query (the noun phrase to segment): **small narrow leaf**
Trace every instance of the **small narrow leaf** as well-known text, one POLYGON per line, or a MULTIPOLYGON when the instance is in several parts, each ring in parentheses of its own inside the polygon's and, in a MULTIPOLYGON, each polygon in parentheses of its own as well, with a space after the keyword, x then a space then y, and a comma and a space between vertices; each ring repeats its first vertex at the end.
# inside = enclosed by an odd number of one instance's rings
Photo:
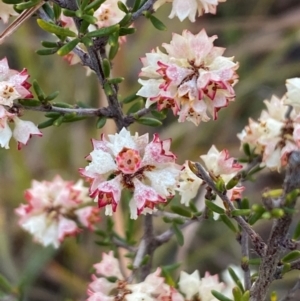
POLYGON ((88 37, 100 37, 109 36, 113 33, 119 30, 120 29, 120 25, 118 24, 114 24, 114 25, 107 27, 101 28, 97 30, 89 32, 85 35, 88 37))
POLYGON ((152 112, 151 110, 151 113, 156 119, 163 120, 167 117, 165 113, 166 112, 153 110, 152 112))
POLYGON ((21 105, 33 107, 40 106, 41 104, 42 103, 38 100, 34 99, 19 99, 18 101, 21 105))
POLYGON ((236 284, 238 286, 242 293, 244 293, 244 288, 239 278, 236 274, 234 270, 233 269, 229 267, 228 270, 230 275, 232 279, 236 284))
POLYGON ((70 52, 75 48, 80 41, 80 39, 78 38, 76 38, 72 40, 61 47, 57 52, 58 55, 63 56, 67 55, 70 52))
POLYGON ((123 36, 131 34, 134 34, 136 32, 136 28, 131 27, 129 28, 122 27, 121 29, 120 27, 119 36, 123 36))
POLYGON ((53 49, 55 48, 51 48, 46 49, 40 49, 35 52, 39 55, 51 55, 56 53, 57 52, 57 48, 53 49))
POLYGON ((103 128, 106 123, 107 119, 107 118, 106 116, 102 116, 97 120, 96 127, 98 129, 103 128))
POLYGON ((31 0, 31 1, 20 3, 15 5, 15 8, 18 10, 23 10, 28 9, 34 6, 40 2, 40 0, 31 0))
POLYGON ((224 295, 217 291, 213 290, 212 289, 211 294, 219 300, 222 301, 233 301, 233 300, 228 298, 224 295))
POLYGON ((76 33, 66 28, 61 27, 49 22, 44 21, 46 20, 41 19, 37 19, 37 22, 40 27, 44 30, 51 33, 55 34, 59 36, 64 36, 75 37, 77 36, 76 33))
POLYGON ((251 156, 251 152, 250 145, 248 143, 244 143, 243 146, 243 150, 246 156, 250 157, 251 156))
POLYGON ((103 73, 105 78, 108 78, 110 74, 110 63, 108 59, 106 58, 104 58, 102 62, 102 67, 103 73))
POLYGON ((140 266, 146 265, 149 261, 150 257, 150 255, 146 254, 142 260, 140 266))
POLYGON ((151 126, 155 127, 163 125, 162 124, 162 122, 154 118, 148 117, 142 117, 138 119, 136 119, 136 122, 144 125, 151 126))
POLYGON ((55 19, 58 20, 60 18, 61 12, 61 7, 55 3, 51 4, 53 5, 53 10, 55 19))
POLYGON ((59 94, 59 91, 55 91, 53 92, 46 97, 45 100, 46 101, 51 101, 56 98, 59 94))
POLYGON ((38 123, 38 128, 41 129, 48 127, 53 125, 53 121, 54 123, 55 119, 50 119, 48 120, 43 122, 39 124, 38 123))
POLYGON ((234 287, 232 290, 233 298, 234 296, 234 301, 240 301, 241 298, 243 294, 242 293, 242 292, 239 287, 234 287))
POLYGON ((295 260, 299 258, 300 258, 300 251, 298 250, 294 250, 292 251, 286 255, 281 259, 282 262, 287 263, 295 260))
POLYGON ((12 286, 9 282, 4 276, 0 274, 0 292, 4 292, 8 294, 12 292, 13 291, 13 287, 12 286))
POLYGON ((17 4, 22 2, 22 0, 2 0, 3 3, 10 4, 17 4))
POLYGON ((67 16, 68 17, 75 17, 76 16, 76 12, 71 10, 65 9, 63 9, 63 15, 67 16))
POLYGON ((251 258, 253 259, 249 259, 248 263, 250 264, 248 265, 260 265, 261 261, 261 259, 259 258, 251 258))
POLYGON ((234 224, 233 223, 229 218, 227 215, 223 214, 221 216, 220 214, 220 219, 223 221, 226 226, 235 233, 239 232, 238 231, 234 224))
POLYGON ((166 26, 158 19, 152 15, 151 14, 150 18, 149 18, 154 27, 159 30, 164 31, 166 30, 166 26))
POLYGON ((225 210, 214 203, 208 200, 205 200, 205 202, 206 206, 214 212, 218 213, 219 214, 225 214, 225 210))
POLYGON ((245 216, 250 215, 252 210, 250 209, 236 209, 231 212, 232 216, 245 216))
POLYGON ((226 184, 226 189, 229 190, 236 186, 239 182, 240 178, 240 175, 238 175, 234 177, 226 184))
POLYGON ((141 0, 135 0, 134 4, 132 8, 132 12, 134 12, 138 10, 140 6, 141 2, 141 0))
POLYGON ((173 205, 172 204, 171 209, 172 211, 177 214, 183 216, 190 218, 192 217, 192 216, 191 212, 187 209, 181 206, 173 205))
POLYGON ((121 1, 118 1, 117 4, 118 8, 122 11, 127 14, 128 13, 128 9, 126 5, 121 1))
POLYGON ((45 117, 50 118, 52 118, 57 119, 61 114, 58 112, 48 112, 50 113, 46 113, 45 116, 45 117))
POLYGON ((112 44, 109 51, 109 55, 108 56, 110 60, 113 60, 118 52, 119 48, 119 44, 117 43, 113 45, 112 44))
POLYGON ((293 236, 293 240, 298 240, 300 236, 300 221, 299 221, 296 226, 293 236))
POLYGON ((105 2, 105 0, 96 0, 92 1, 89 5, 86 6, 84 10, 87 11, 91 10, 92 8, 94 11, 97 10, 100 6, 101 4, 105 2))
POLYGON ((97 18, 96 18, 93 16, 86 14, 85 14, 81 16, 81 20, 82 19, 88 23, 91 24, 95 24, 97 22, 97 18))
POLYGON ((131 20, 132 16, 132 14, 130 13, 126 13, 126 14, 123 18, 119 23, 120 27, 127 26, 129 21, 131 20))
POLYGON ((135 94, 134 92, 134 94, 130 95, 127 97, 123 99, 122 103, 127 104, 134 101, 139 98, 140 98, 140 96, 135 94))
POLYGON ((172 228, 174 232, 176 238, 179 245, 182 246, 184 243, 184 237, 181 230, 180 229, 176 223, 172 223, 172 228))
POLYGON ((56 119, 53 123, 54 126, 59 126, 63 123, 64 119, 64 116, 62 115, 56 119))
POLYGON ((58 46, 56 42, 46 41, 42 41, 41 44, 43 47, 48 48, 57 48, 58 46))
POLYGON ((124 81, 124 78, 122 77, 115 77, 117 78, 112 78, 108 79, 108 82, 111 84, 118 84, 124 81))
POLYGON ((248 289, 243 295, 241 299, 241 301, 249 301, 250 297, 250 292, 248 289))

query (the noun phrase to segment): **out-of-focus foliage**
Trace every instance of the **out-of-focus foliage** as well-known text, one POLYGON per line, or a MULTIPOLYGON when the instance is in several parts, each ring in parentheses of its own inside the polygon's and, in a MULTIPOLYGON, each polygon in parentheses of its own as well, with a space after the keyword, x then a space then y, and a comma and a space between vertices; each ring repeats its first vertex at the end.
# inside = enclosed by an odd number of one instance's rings
MULTIPOLYGON (((231 154, 239 155, 239 143, 236 135, 246 124, 249 117, 257 118, 263 106, 263 100, 276 93, 280 98, 285 91, 285 79, 300 76, 300 3, 296 0, 229 0, 219 5, 216 17, 205 15, 192 24, 167 18, 170 8, 167 4, 159 10, 157 16, 168 27, 167 31, 157 31, 149 21, 145 19, 136 21, 137 33, 128 37, 127 43, 123 44, 115 59, 112 72, 114 76, 121 76, 126 79, 120 86, 121 99, 138 89, 137 76, 141 68, 140 57, 153 48, 171 40, 171 32, 180 33, 186 28, 196 33, 205 28, 209 36, 217 34, 219 38, 214 44, 227 48, 225 56, 233 56, 241 64, 238 73, 240 77, 239 82, 236 86, 236 101, 220 112, 218 120, 214 122, 204 123, 197 127, 190 123, 181 124, 170 114, 160 130, 162 138, 173 137, 172 151, 178 155, 178 161, 182 164, 185 159, 196 160, 214 144, 220 149, 228 148, 231 154)), ((102 129, 96 130, 96 118, 70 124, 64 124, 60 127, 51 127, 43 130, 43 138, 32 139, 28 145, 20 152, 12 140, 9 151, 0 149, 0 272, 15 284, 21 283, 29 301, 72 300, 83 300, 85 296, 86 286, 92 264, 98 262, 102 251, 107 249, 95 245, 96 236, 83 232, 78 241, 70 237, 58 252, 33 243, 31 237, 17 226, 17 219, 13 211, 23 200, 23 191, 30 186, 31 179, 48 180, 58 173, 65 179, 75 180, 79 178, 78 168, 86 165, 84 157, 92 150, 90 139, 99 137, 102 132, 113 133, 115 129, 112 122, 108 121, 102 129)), ((93 107, 106 105, 106 100, 100 90, 95 75, 85 77, 86 71, 79 65, 71 66, 59 56, 40 56, 35 53, 45 36, 32 18, 0 47, 0 58, 6 56, 11 67, 19 70, 26 66, 32 79, 36 78, 47 94, 59 89, 59 101, 71 103, 82 101, 93 107)), ((185 259, 182 268, 192 271, 198 267, 202 272, 209 270, 213 273, 221 272, 230 263, 239 263, 240 248, 232 232, 219 222, 206 221, 199 226, 193 226, 185 234, 185 245, 181 248, 176 247, 175 240, 159 250, 155 257, 156 263, 168 264, 185 259)), ((248 185, 245 194, 252 200, 259 201, 258 196, 263 187, 279 185, 281 177, 277 173, 261 175, 259 183, 248 185)), ((41 113, 24 112, 26 119, 38 123, 45 120, 41 113)), ((153 129, 138 125, 133 125, 131 131, 138 130, 140 134, 153 129)), ((256 226, 260 233, 264 236, 263 221, 256 226)), ((136 240, 141 239, 137 226, 135 232, 136 240)), ((157 220, 157 227, 165 227, 157 220)), ((287 275, 286 280, 288 288, 288 279, 294 275, 287 275)), ((132 104, 124 105, 125 111, 132 104)))

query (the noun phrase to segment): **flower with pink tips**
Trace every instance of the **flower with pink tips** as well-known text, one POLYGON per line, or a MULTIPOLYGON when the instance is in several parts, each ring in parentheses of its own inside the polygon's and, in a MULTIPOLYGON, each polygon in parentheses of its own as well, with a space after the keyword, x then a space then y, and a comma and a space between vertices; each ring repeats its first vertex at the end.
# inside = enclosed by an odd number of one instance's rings
POLYGON ((28 90, 31 86, 27 81, 29 76, 25 68, 20 72, 9 68, 6 57, 5 59, 0 60, 0 146, 8 149, 11 137, 14 137, 18 144, 18 149, 21 149, 23 145, 26 145, 28 141, 33 135, 42 136, 42 134, 36 126, 30 121, 24 121, 20 119, 18 110, 12 109, 15 100, 21 98, 32 98, 32 93, 28 90), (7 123, 14 123, 15 126, 13 132, 7 123))
POLYGON ((165 202, 175 194, 175 189, 180 168, 175 162, 176 157, 173 153, 169 151, 171 139, 161 141, 159 137, 156 133, 151 143, 148 142, 148 134, 139 136, 136 133, 134 137, 124 128, 117 134, 113 135, 109 135, 107 140, 103 135, 100 141, 93 139, 93 145, 94 149, 87 158, 90 162, 87 167, 80 169, 80 173, 91 182, 90 191, 91 196, 97 198, 99 207, 106 207, 106 215, 111 215, 116 209, 120 201, 122 189, 126 189, 132 192, 132 198, 129 204, 131 216, 135 220, 139 214, 152 213, 155 209, 156 204, 165 202))
POLYGON ((198 17, 206 13, 216 14, 216 8, 219 3, 220 2, 224 2, 227 0, 184 0, 186 1, 178 0, 159 0, 154 4, 153 8, 156 10, 161 6, 166 3, 171 2, 172 4, 172 10, 169 16, 169 18, 173 18, 174 16, 178 17, 180 21, 182 21, 188 17, 191 22, 195 22, 195 17, 198 12, 198 17))
POLYGON ((90 199, 88 196, 88 189, 83 186, 82 181, 78 181, 75 185, 73 182, 64 181, 60 176, 56 176, 51 182, 47 181, 40 182, 33 180, 31 188, 25 191, 25 198, 28 204, 21 204, 16 210, 16 214, 20 217, 19 224, 22 228, 32 234, 35 240, 45 246, 52 245, 57 249, 66 236, 75 235, 80 232, 80 226, 86 227, 93 229, 94 224, 99 221, 98 208, 90 205, 90 199))
POLYGON ((207 115, 210 115, 217 120, 217 112, 222 108, 227 107, 229 102, 235 100, 235 93, 233 87, 237 81, 236 69, 238 68, 238 64, 233 62, 233 58, 229 58, 222 56, 225 49, 212 45, 217 36, 208 37, 204 29, 195 35, 185 29, 181 35, 177 34, 173 34, 172 41, 168 44, 162 44, 167 53, 162 52, 158 49, 154 50, 141 59, 143 66, 140 77, 149 79, 139 79, 139 82, 142 86, 137 94, 147 99, 146 104, 147 108, 156 103, 158 110, 168 108, 172 109, 174 114, 179 116, 178 122, 190 121, 197 125, 202 121, 206 122, 211 118, 207 115))
MULTIPOLYGON (((238 136, 242 143, 248 143, 251 149, 253 149, 255 154, 262 157, 262 165, 274 170, 279 170, 287 164, 288 155, 293 151, 299 149, 300 133, 300 114, 294 109, 292 109, 287 119, 286 115, 289 109, 286 105, 288 101, 286 97, 280 99, 275 96, 272 96, 271 100, 264 100, 267 110, 263 110, 258 121, 255 121, 249 118, 249 123, 238 136)), ((293 90, 292 95, 287 96, 293 98, 295 93, 293 90)), ((289 80, 286 81, 290 84, 289 80)))

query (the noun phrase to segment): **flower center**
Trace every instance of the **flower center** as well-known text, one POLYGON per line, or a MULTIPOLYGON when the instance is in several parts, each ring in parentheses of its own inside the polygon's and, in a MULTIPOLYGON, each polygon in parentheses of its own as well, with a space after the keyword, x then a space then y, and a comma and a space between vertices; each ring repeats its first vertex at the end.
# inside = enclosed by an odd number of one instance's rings
POLYGON ((14 86, 7 82, 1 82, 0 85, 0 104, 3 105, 12 106, 13 102, 15 99, 20 97, 20 95, 16 90, 14 86))
POLYGON ((133 149, 129 149, 124 147, 121 152, 120 152, 116 158, 117 163, 119 170, 126 174, 130 174, 134 173, 140 168, 141 164, 141 158, 138 151, 133 149))

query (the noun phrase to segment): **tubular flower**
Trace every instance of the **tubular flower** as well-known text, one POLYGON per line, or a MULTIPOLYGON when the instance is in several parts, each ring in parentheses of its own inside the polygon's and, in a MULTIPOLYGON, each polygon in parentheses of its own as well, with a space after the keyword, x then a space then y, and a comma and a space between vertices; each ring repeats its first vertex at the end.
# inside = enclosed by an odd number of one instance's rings
POLYGON ((42 136, 42 134, 36 126, 30 121, 24 121, 18 118, 19 114, 15 109, 12 109, 13 105, 13 101, 19 98, 32 98, 32 93, 28 90, 31 85, 27 81, 29 76, 25 68, 20 72, 10 69, 9 68, 6 57, 0 61, 0 146, 9 149, 9 142, 12 136, 18 141, 18 149, 27 144, 32 135, 42 136), (15 127, 12 132, 8 124, 10 122, 14 123, 15 127))
POLYGON ((90 205, 90 199, 88 196, 88 189, 83 186, 81 180, 75 184, 65 181, 57 175, 51 182, 45 181, 41 182, 35 181, 32 182, 32 187, 25 192, 25 197, 27 204, 20 205, 16 210, 16 214, 20 217, 19 224, 22 228, 32 234, 35 240, 45 246, 52 245, 57 249, 66 236, 75 235, 80 231, 79 225, 93 229, 94 224, 99 220, 98 213, 98 209, 90 205))
POLYGON ((4 3, 1 0, 0 2, 0 20, 1 18, 4 23, 7 23, 10 16, 15 16, 19 14, 14 10, 13 5, 4 3))
POLYGON ((156 10, 161 6, 164 4, 169 2, 172 3, 172 10, 169 16, 169 18, 173 18, 174 16, 178 17, 180 21, 182 21, 188 17, 191 22, 195 22, 195 17, 198 12, 198 17, 204 14, 204 13, 208 13, 215 14, 216 12, 216 8, 219 2, 224 2, 227 0, 188 0, 184 1, 178 0, 158 0, 154 5, 154 9, 156 10))
POLYGON ((259 121, 249 120, 249 124, 242 132, 237 135, 242 143, 248 143, 257 155, 262 156, 262 164, 273 170, 280 170, 281 167, 286 165, 289 153, 299 148, 300 134, 300 114, 297 115, 295 110, 290 111, 289 118, 284 117, 289 109, 285 104, 287 99, 285 98, 280 99, 273 95, 270 101, 266 100, 264 101, 267 107, 267 110, 262 111, 259 121))
POLYGON ((163 44, 167 54, 161 52, 158 48, 141 59, 143 66, 140 76, 149 79, 139 79, 139 83, 143 86, 137 94, 147 98, 146 105, 147 108, 156 102, 158 110, 168 108, 172 109, 174 115, 179 115, 179 122, 190 121, 197 125, 202 121, 207 121, 211 118, 206 114, 209 112, 213 119, 217 119, 217 113, 222 107, 227 107, 229 102, 235 100, 235 94, 233 87, 236 82, 238 77, 236 71, 238 64, 233 62, 233 58, 229 58, 222 56, 225 49, 218 47, 214 47, 213 42, 217 37, 216 36, 208 37, 204 29, 194 36, 190 31, 184 30, 182 35, 174 34, 170 44, 163 44))
POLYGON ((96 140, 92 140, 94 149, 87 158, 90 162, 88 166, 83 169, 79 172, 91 182, 90 195, 97 198, 99 207, 106 207, 106 214, 109 215, 116 211, 117 206, 121 198, 121 192, 125 188, 132 192, 133 196, 129 204, 131 214, 131 218, 136 219, 139 214, 144 213, 152 213, 155 209, 155 204, 163 203, 174 195, 180 167, 175 164, 176 155, 169 151, 171 139, 161 141, 157 134, 155 134, 152 142, 148 143, 148 135, 138 136, 139 135, 131 136, 129 131, 124 128, 118 134, 112 135, 108 135, 108 141, 103 135, 100 141, 96 140))

